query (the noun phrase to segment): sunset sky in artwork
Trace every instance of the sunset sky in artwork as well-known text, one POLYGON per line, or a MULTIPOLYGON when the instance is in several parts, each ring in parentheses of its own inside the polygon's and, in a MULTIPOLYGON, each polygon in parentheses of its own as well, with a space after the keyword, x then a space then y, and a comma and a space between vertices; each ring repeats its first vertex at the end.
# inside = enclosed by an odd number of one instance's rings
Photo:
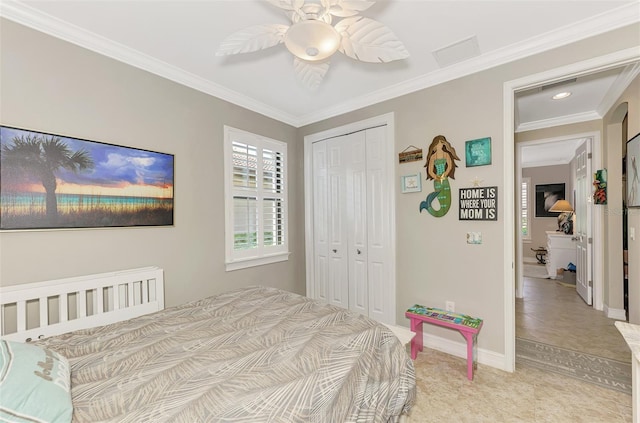
MULTIPOLYGON (((85 150, 94 162, 94 168, 75 173, 65 169, 59 169, 55 171, 58 185, 56 194, 75 194, 140 197, 173 198, 174 159, 173 155, 142 150, 60 136, 55 135, 73 151, 85 150)), ((5 178, 2 187, 3 191, 24 192, 45 192, 40 180, 34 176, 15 181, 9 181, 5 178)), ((33 134, 49 138, 51 135, 11 128, 4 127, 0 128, 0 145, 12 146, 14 137, 33 134)))

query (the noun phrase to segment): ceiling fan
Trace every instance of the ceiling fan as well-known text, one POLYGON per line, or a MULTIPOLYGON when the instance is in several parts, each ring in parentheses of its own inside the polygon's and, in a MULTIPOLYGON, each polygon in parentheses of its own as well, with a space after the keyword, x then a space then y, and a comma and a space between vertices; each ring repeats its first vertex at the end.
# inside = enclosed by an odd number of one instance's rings
POLYGON ((305 85, 312 89, 318 88, 329 68, 329 59, 337 50, 355 60, 373 63, 381 63, 408 58, 409 54, 404 45, 387 26, 372 19, 357 15, 372 6, 375 2, 362 0, 324 0, 308 2, 304 0, 265 0, 284 11, 291 21, 292 25, 274 24, 267 24, 251 26, 233 33, 221 42, 216 56, 230 55, 253 52, 275 46, 282 43, 294 56, 294 72, 305 85), (341 18, 338 22, 332 25, 334 18, 341 18))

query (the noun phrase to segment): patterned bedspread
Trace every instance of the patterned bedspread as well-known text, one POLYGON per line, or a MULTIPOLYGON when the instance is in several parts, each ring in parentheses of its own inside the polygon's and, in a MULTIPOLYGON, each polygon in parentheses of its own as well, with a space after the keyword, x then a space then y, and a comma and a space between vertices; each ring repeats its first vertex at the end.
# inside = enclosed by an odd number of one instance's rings
POLYGON ((251 287, 208 298, 115 324, 54 337, 38 342, 68 357, 71 368, 71 390, 74 407, 73 422, 200 422, 213 421, 236 422, 393 422, 411 407, 415 396, 415 378, 413 364, 400 342, 386 327, 360 315, 340 308, 325 305, 301 296, 272 288, 251 287))

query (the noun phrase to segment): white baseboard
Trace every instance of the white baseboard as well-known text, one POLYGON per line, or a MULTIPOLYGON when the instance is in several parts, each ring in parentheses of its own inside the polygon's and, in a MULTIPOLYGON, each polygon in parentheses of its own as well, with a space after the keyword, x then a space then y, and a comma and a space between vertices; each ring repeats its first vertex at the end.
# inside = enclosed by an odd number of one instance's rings
POLYGON ((605 314, 608 318, 619 320, 626 321, 626 313, 624 309, 609 308, 605 303, 603 310, 605 314))
MULTIPOLYGON (((459 357, 467 359, 467 347, 466 342, 462 343, 453 341, 430 334, 423 334, 424 346, 430 348, 459 357)), ((507 367, 505 365, 505 358, 504 354, 500 354, 495 352, 479 348, 477 349, 477 357, 478 363, 502 370, 507 371, 507 367)))

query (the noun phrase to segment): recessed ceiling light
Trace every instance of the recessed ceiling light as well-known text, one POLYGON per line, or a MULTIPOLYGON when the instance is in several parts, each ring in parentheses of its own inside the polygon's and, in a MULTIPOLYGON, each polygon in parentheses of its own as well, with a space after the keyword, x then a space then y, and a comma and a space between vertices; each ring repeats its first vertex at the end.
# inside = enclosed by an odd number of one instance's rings
POLYGON ((551 98, 555 100, 563 99, 568 97, 573 93, 566 91, 565 92, 561 92, 556 94, 551 98))

